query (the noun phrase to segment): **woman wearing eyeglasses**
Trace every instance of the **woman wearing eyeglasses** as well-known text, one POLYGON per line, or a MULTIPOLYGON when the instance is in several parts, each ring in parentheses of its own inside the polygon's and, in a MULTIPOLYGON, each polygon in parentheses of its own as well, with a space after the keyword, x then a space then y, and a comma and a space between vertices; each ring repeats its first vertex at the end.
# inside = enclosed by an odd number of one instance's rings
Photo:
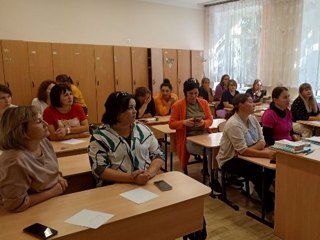
POLYGON ((50 134, 49 136, 50 140, 56 141, 74 138, 81 138, 89 136, 89 127, 87 118, 83 109, 79 104, 73 103, 73 97, 71 89, 68 85, 64 84, 57 84, 51 89, 50 94, 50 99, 51 105, 47 107, 44 111, 43 116, 44 120, 48 123, 48 127, 50 134))
POLYGON ((0 122, 0 148, 3 152, 0 157, 0 203, 6 210, 14 212, 22 211, 36 204, 44 201, 48 199, 62 194, 67 187, 67 181, 60 176, 56 155, 47 137, 49 135, 48 126, 46 122, 42 120, 37 108, 33 106, 10 108, 6 110, 0 122))
POLYGON ((253 101, 255 104, 256 105, 260 105, 262 102, 263 97, 266 95, 266 91, 264 90, 262 90, 262 83, 260 79, 256 79, 253 84, 251 89, 250 87, 246 92, 248 94, 252 97, 253 101))
POLYGON ((97 181, 97 186, 101 186, 109 183, 120 182, 134 183, 140 185, 146 184, 148 180, 152 178, 156 175, 163 164, 164 160, 164 154, 160 148, 157 140, 148 127, 140 123, 135 121, 137 112, 135 108, 136 104, 134 96, 125 92, 115 92, 110 94, 105 103, 105 112, 102 118, 103 125, 94 131, 90 143, 88 150, 90 160, 94 176, 97 181))

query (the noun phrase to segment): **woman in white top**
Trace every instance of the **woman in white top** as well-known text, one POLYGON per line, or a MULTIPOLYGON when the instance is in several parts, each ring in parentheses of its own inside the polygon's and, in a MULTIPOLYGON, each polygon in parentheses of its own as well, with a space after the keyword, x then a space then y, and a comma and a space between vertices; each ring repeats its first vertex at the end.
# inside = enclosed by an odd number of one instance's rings
POLYGON ((51 80, 44 80, 40 85, 38 89, 37 96, 37 97, 32 100, 32 105, 37 107, 41 114, 42 115, 44 110, 50 103, 50 93, 51 89, 56 83, 55 81, 51 80))

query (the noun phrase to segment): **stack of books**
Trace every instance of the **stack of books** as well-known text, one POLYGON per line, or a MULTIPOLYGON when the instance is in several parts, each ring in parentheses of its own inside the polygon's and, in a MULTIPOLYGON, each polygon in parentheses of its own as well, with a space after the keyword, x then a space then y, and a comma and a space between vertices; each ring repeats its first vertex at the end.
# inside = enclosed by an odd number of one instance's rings
POLYGON ((287 140, 284 139, 284 140, 275 141, 275 144, 272 146, 271 147, 277 150, 280 150, 292 153, 300 153, 305 151, 305 147, 311 146, 309 145, 311 144, 307 142, 299 141, 295 142, 287 140))

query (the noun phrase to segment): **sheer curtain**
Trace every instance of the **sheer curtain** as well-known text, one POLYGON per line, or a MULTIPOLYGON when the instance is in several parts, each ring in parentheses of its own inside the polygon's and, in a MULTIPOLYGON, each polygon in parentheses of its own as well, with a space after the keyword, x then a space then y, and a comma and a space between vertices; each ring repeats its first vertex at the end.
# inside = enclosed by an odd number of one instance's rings
POLYGON ((265 86, 273 87, 279 85, 297 89, 301 83, 306 82, 310 83, 314 89, 320 91, 320 22, 318 17, 320 10, 320 0, 241 0, 239 1, 218 5, 206 8, 207 22, 206 20, 207 30, 206 47, 207 67, 206 71, 211 80, 217 82, 222 74, 228 73, 240 83, 251 84, 255 78, 260 78, 265 86))
POLYGON ((242 84, 252 84, 253 80, 257 78, 258 64, 259 39, 261 24, 262 1, 258 0, 243 0, 241 1, 231 2, 206 8, 206 13, 207 19, 206 23, 207 27, 207 42, 206 46, 207 68, 206 70, 211 81, 218 82, 223 74, 227 73, 239 83, 242 84))

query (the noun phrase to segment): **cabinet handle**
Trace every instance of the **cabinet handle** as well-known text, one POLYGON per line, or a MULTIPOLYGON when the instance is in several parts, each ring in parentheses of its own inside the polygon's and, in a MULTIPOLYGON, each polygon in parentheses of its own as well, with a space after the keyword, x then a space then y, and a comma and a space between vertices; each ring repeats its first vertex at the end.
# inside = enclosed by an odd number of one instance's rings
POLYGON ((155 84, 155 80, 153 78, 152 83, 154 86, 155 84))
POLYGON ((32 86, 34 89, 35 85, 34 81, 32 81, 32 82, 32 86))
POLYGON ((133 84, 136 85, 136 81, 134 79, 133 84))
POLYGON ((97 86, 101 85, 100 84, 98 80, 97 82, 97 86))

